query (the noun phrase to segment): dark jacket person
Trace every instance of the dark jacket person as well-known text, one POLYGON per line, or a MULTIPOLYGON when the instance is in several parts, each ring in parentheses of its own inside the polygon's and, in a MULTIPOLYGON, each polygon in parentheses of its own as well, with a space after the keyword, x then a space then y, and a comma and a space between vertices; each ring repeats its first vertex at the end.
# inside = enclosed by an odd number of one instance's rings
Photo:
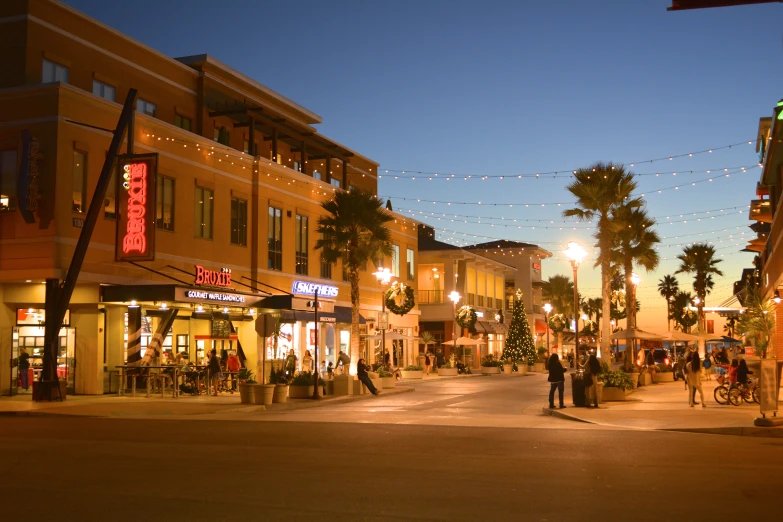
POLYGON ((554 395, 556 388, 558 391, 560 408, 565 408, 563 397, 564 390, 565 370, 560 362, 558 355, 555 352, 548 360, 547 364, 549 371, 548 382, 550 382, 549 405, 550 410, 555 408, 554 401, 554 395))

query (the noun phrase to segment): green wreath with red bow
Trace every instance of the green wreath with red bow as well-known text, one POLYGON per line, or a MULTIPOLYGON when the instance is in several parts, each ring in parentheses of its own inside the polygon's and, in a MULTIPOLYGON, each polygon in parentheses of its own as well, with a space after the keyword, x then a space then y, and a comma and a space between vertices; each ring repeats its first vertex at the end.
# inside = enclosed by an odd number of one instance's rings
POLYGON ((385 304, 386 308, 393 313, 401 316, 406 314, 411 311, 415 304, 414 291, 412 287, 395 281, 384 294, 385 304))

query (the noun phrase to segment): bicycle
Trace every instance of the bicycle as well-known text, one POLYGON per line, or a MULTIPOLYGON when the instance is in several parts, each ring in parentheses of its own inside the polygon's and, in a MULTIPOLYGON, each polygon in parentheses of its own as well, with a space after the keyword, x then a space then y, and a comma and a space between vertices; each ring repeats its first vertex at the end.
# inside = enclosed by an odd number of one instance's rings
POLYGON ((739 390, 739 394, 742 400, 749 404, 753 403, 760 404, 760 392, 757 379, 753 377, 748 377, 748 381, 747 385, 738 384, 735 388, 739 390))

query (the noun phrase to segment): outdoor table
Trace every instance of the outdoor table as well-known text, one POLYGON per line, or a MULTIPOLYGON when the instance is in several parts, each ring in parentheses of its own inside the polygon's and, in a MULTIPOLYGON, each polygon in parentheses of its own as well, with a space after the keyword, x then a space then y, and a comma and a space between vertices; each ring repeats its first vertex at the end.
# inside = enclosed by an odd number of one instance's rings
MULTIPOLYGON (((120 385, 118 389, 118 396, 124 395, 125 387, 125 376, 128 369, 135 369, 139 370, 146 369, 172 370, 172 398, 179 398, 177 382, 179 368, 175 365, 151 366, 119 365, 115 367, 119 370, 120 385)), ((133 378, 131 388, 132 397, 136 397, 136 380, 140 375, 137 374, 132 376, 133 378)), ((159 376, 164 378, 161 384, 161 397, 164 397, 165 391, 165 379, 167 376, 164 377, 162 371, 159 376)), ((148 374, 146 385, 146 396, 149 398, 151 394, 150 385, 150 377, 148 374)))

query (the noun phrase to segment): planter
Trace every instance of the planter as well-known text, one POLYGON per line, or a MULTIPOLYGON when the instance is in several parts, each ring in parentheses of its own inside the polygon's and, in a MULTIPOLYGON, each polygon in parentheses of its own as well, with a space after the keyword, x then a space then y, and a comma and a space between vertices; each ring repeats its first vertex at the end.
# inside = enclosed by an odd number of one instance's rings
POLYGON ((414 379, 423 379, 424 373, 424 371, 411 371, 401 370, 402 377, 407 380, 414 379))
POLYGON ((648 373, 644 373, 640 375, 639 384, 640 386, 644 386, 651 385, 652 383, 652 378, 650 374, 648 373))
POLYGON ((518 373, 521 375, 526 375, 528 372, 528 365, 525 363, 518 363, 517 366, 518 373))
POLYGON ((303 399, 312 397, 314 390, 314 385, 290 385, 289 388, 289 394, 288 394, 290 398, 296 398, 303 399))
POLYGON ((616 387, 604 387, 602 391, 601 402, 618 401, 625 401, 627 395, 631 393, 631 391, 626 391, 616 387))
POLYGON ((454 376, 458 375, 458 371, 457 368, 439 368, 438 371, 438 375, 441 376, 454 376))
POLYGON ((254 402, 257 405, 262 405, 267 406, 272 404, 275 387, 275 385, 269 384, 264 385, 260 384, 256 384, 252 386, 254 402))
POLYGON ((487 375, 500 374, 501 370, 501 367, 488 367, 482 366, 481 369, 481 373, 485 375, 487 375))
POLYGON ((289 385, 277 384, 274 389, 273 399, 273 403, 285 403, 287 399, 289 389, 289 385))
POLYGON ((238 386, 240 396, 240 400, 241 404, 253 404, 253 384, 244 383, 240 383, 238 386))
POLYGON ((396 383, 396 379, 393 377, 382 377, 384 378, 380 378, 380 380, 382 384, 382 389, 390 389, 395 387, 396 383))
POLYGON ((628 375, 630 376, 631 380, 633 383, 633 389, 636 389, 638 386, 640 374, 638 373, 629 373, 628 375))
POLYGON ((544 363, 542 362, 537 362, 534 364, 535 370, 533 371, 537 372, 542 373, 544 372, 544 363))
POLYGON ((513 371, 513 365, 504 365, 503 368, 503 374, 506 375, 512 375, 513 371))
POLYGON ((674 373, 672 372, 657 372, 655 378, 657 383, 658 382, 674 382, 674 373))

